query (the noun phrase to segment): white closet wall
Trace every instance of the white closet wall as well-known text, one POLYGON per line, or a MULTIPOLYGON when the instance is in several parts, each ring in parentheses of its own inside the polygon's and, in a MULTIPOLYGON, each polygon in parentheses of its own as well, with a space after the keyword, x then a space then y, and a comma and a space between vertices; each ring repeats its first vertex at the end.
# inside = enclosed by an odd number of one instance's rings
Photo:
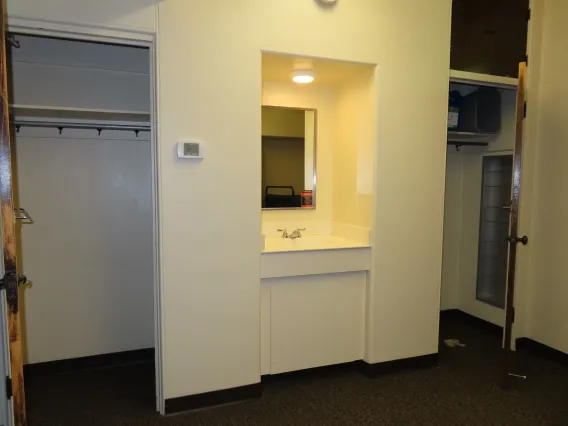
POLYGON ((56 129, 31 129, 23 128, 16 142, 19 205, 24 206, 33 218, 35 223, 22 226, 22 269, 33 282, 33 286, 23 291, 28 363, 32 363, 143 348, 153 347, 153 292, 152 239, 150 145, 149 141, 101 139, 96 136, 96 131, 65 131, 66 136, 59 136, 56 129))
MULTIPOLYGON (((16 202, 30 213, 35 223, 20 225, 22 244, 20 256, 22 270, 34 284, 23 292, 23 331, 25 335, 27 363, 33 363, 153 347, 153 294, 152 179, 150 134, 142 131, 137 138, 133 131, 102 131, 101 135, 95 130, 64 129, 62 134, 56 129, 22 127, 15 138, 16 202)), ((14 103, 54 107, 144 111, 149 109, 150 90, 148 68, 148 51, 123 47, 19 37, 22 47, 13 53, 14 103)))
POLYGON ((459 255, 461 239, 462 216, 463 202, 462 198, 463 194, 463 160, 462 153, 455 150, 452 146, 448 146, 446 170, 445 198, 444 221, 443 253, 442 272, 441 301, 441 310, 457 309, 459 305, 459 294, 458 296, 460 277, 460 260, 459 255))
POLYGON ((17 104, 95 109, 141 111, 150 111, 150 91, 149 54, 147 49, 66 41, 51 39, 21 36, 16 36, 22 48, 12 50, 12 78, 13 98, 12 103, 17 104))

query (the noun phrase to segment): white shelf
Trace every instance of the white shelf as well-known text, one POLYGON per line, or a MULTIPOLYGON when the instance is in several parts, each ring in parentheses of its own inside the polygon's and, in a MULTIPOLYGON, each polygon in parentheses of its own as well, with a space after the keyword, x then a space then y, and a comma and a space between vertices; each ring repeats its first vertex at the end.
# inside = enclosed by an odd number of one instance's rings
POLYGON ((456 143, 465 145, 470 144, 474 144, 479 145, 481 144, 486 145, 493 140, 497 135, 493 133, 484 133, 464 132, 458 131, 448 130, 447 137, 448 143, 456 143))
POLYGON ((61 107, 14 104, 10 106, 16 121, 23 122, 61 123, 74 124, 92 124, 146 126, 150 126, 150 113, 145 111, 132 111, 93 109, 61 107))
POLYGON ((516 89, 518 86, 518 79, 491 75, 467 72, 454 70, 450 70, 450 82, 495 87, 509 89, 516 89))

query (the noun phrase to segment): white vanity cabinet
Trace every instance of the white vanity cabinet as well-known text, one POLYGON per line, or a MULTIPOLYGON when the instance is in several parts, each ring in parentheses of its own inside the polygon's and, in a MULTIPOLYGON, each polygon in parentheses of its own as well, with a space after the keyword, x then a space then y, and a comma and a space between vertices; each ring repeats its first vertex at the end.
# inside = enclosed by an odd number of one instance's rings
POLYGON ((261 283, 261 369, 262 375, 276 374, 355 361, 363 358, 365 329, 365 307, 368 273, 371 261, 371 247, 274 253, 262 253, 263 271, 277 271, 278 273, 264 274, 261 283), (290 276, 283 276, 287 267, 290 272, 290 276))

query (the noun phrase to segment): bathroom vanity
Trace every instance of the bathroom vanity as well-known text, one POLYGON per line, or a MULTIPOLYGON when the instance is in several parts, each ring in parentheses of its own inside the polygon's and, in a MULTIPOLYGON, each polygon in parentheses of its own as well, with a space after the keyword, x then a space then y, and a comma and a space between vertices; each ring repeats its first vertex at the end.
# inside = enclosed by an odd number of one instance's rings
POLYGON ((374 66, 263 53, 262 143, 262 237, 259 248, 261 260, 261 375, 276 374, 355 361, 364 358, 368 284, 372 260, 370 241, 372 221, 375 134, 372 113, 374 109, 374 66), (315 79, 312 84, 295 84, 286 70, 303 70, 307 68, 315 79))
POLYGON ((273 236, 265 237, 261 258, 261 359, 263 376, 353 361, 363 359, 365 326, 365 306, 368 273, 371 265, 371 249, 368 243, 352 240, 335 235, 307 235, 294 239, 273 236))

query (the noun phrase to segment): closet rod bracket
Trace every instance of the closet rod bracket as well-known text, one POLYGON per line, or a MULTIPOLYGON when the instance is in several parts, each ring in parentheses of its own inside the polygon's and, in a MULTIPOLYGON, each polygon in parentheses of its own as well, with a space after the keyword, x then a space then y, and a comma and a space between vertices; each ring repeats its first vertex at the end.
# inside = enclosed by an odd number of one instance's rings
POLYGON ((16 39, 14 34, 7 33, 6 40, 7 44, 13 48, 19 49, 21 47, 20 42, 16 39))

